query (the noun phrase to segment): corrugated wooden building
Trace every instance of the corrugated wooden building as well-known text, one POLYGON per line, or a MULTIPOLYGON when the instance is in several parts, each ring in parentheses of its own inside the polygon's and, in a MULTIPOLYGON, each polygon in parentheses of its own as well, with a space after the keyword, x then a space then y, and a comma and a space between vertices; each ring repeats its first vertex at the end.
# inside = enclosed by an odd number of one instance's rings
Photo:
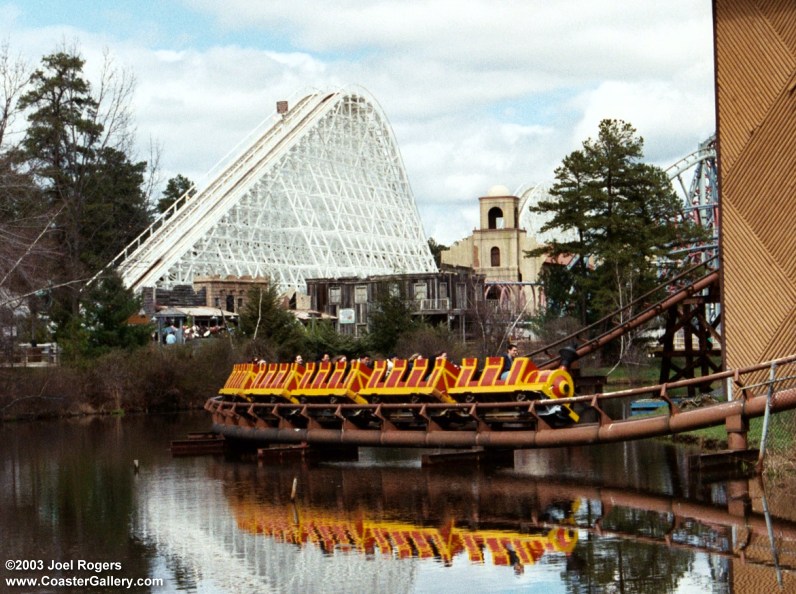
POLYGON ((401 275, 382 275, 363 278, 356 277, 333 279, 307 279, 307 287, 312 309, 334 317, 336 321, 336 330, 341 333, 362 336, 368 331, 369 313, 383 297, 390 296, 399 297, 411 304, 414 314, 423 317, 434 324, 442 324, 466 337, 471 323, 467 316, 474 306, 484 298, 484 277, 465 267, 443 265, 437 273, 417 273, 401 275))
POLYGON ((792 0, 714 0, 717 107, 721 201, 722 304, 724 317, 725 363, 728 368, 741 367, 796 352, 796 210, 796 2, 792 0))

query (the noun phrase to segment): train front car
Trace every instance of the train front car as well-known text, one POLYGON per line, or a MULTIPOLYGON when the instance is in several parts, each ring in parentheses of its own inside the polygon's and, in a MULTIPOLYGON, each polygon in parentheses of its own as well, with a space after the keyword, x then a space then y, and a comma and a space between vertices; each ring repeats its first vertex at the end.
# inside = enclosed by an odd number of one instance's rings
MULTIPOLYGON (((490 403, 523 402, 539 401, 534 410, 537 416, 553 427, 567 426, 579 422, 579 416, 567 403, 549 403, 548 401, 572 397, 574 393, 574 383, 566 366, 553 370, 539 370, 528 357, 516 357, 508 371, 503 377, 503 357, 487 357, 481 368, 476 358, 465 358, 462 362, 461 371, 455 383, 447 392, 457 402, 471 403, 482 405, 490 403)), ((519 418, 524 417, 524 410, 513 411, 500 406, 500 417, 508 419, 513 416, 519 418)), ((488 417, 497 418, 497 412, 491 412, 488 417)))

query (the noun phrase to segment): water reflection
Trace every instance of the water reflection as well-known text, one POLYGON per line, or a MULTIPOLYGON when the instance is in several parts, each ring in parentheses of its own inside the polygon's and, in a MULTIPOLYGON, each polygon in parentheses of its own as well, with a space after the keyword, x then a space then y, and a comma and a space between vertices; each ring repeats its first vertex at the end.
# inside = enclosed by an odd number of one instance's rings
POLYGON ((123 577, 160 577, 167 581, 157 592, 434 592, 460 589, 470 592, 739 592, 780 591, 796 591, 796 522, 763 514, 763 495, 756 482, 700 484, 688 470, 687 451, 653 442, 518 453, 511 469, 469 463, 421 468, 419 451, 360 449, 358 460, 272 464, 220 457, 171 458, 167 441, 206 427, 202 416, 189 420, 148 418, 0 426, 0 550, 5 558, 88 559, 123 563, 123 577), (130 464, 139 458, 142 470, 136 474, 130 464), (298 485, 295 501, 290 501, 294 482, 298 485))
POLYGON ((513 566, 518 573, 535 563, 546 553, 571 553, 577 541, 577 534, 571 527, 579 501, 556 499, 545 503, 541 522, 528 515, 539 503, 519 482, 500 480, 483 481, 481 475, 470 473, 450 475, 422 470, 362 468, 313 468, 303 465, 250 473, 240 467, 217 468, 225 484, 250 484, 249 490, 229 489, 227 497, 239 527, 247 532, 266 535, 280 542, 318 546, 323 553, 356 552, 370 556, 378 554, 401 558, 433 559, 450 566, 457 555, 465 555, 470 562, 488 562, 501 566, 513 566), (290 474, 308 491, 297 503, 286 501, 285 495, 291 493, 290 474), (455 483, 460 481, 467 490, 467 497, 454 497, 451 488, 461 491, 455 483), (543 525, 555 519, 561 526, 543 525))
MULTIPOLYGON (((598 592, 615 590, 625 592, 730 592, 753 574, 776 587, 776 575, 771 566, 771 546, 763 514, 734 515, 718 502, 638 491, 624 485, 609 487, 527 476, 539 471, 539 464, 527 464, 515 470, 486 471, 462 466, 447 469, 418 467, 418 454, 363 449, 361 461, 317 465, 304 463, 270 465, 216 459, 205 468, 203 489, 185 489, 178 493, 172 480, 151 482, 141 530, 160 552, 180 550, 180 561, 201 569, 220 591, 266 584, 280 591, 343 591, 422 592, 465 588, 469 591, 537 591, 598 592), (298 485, 296 500, 291 501, 294 480, 298 485), (199 543, 213 543, 209 550, 199 543)), ((781 553, 796 544, 796 523, 776 521, 776 546, 781 553)), ((702 489, 721 503, 731 499, 726 487, 702 489)))
MULTIPOLYGON (((147 465, 166 451, 162 443, 153 442, 135 421, 118 418, 94 419, 29 423, 0 424, 0 555, 4 561, 17 559, 65 562, 72 560, 86 560, 92 562, 122 563, 124 577, 147 577, 150 571, 149 560, 155 552, 131 535, 129 521, 135 510, 136 477, 132 469, 132 458, 141 458, 147 465)), ((163 417, 150 420, 149 430, 168 436, 176 419, 163 417)), ((9 573, 0 571, 0 577, 43 576, 42 572, 9 573)), ((45 572, 55 578, 66 577, 74 573, 67 571, 45 572)), ((116 592, 115 588, 93 588, 92 592, 116 592)))

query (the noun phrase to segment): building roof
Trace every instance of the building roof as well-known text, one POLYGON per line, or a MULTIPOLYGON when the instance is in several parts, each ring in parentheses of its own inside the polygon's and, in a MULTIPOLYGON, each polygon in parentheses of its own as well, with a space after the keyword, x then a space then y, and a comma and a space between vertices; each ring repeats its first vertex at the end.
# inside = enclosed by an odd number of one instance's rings
POLYGON ((313 319, 330 320, 335 320, 338 318, 332 315, 314 310, 294 310, 289 310, 298 320, 303 321, 308 321, 313 319))
POLYGON ((217 308, 204 306, 174 306, 159 311, 155 314, 155 318, 180 317, 211 318, 213 317, 237 318, 238 314, 217 308))

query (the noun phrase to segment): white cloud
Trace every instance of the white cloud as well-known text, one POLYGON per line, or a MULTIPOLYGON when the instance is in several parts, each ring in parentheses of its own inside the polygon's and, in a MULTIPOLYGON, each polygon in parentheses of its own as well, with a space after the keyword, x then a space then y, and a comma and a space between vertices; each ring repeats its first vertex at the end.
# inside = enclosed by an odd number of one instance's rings
POLYGON ((665 165, 695 149, 697 144, 715 131, 715 119, 713 105, 704 101, 693 89, 673 87, 661 81, 633 84, 611 81, 602 84, 583 98, 582 118, 573 129, 572 143, 580 143, 584 138, 596 136, 599 121, 605 118, 621 119, 632 123, 645 140, 645 157, 650 161, 662 161, 665 165))
POLYGON ((629 120, 645 139, 646 154, 651 161, 666 165, 691 151, 714 130, 711 2, 707 0, 618 4, 614 2, 478 0, 344 1, 296 0, 290 3, 195 0, 183 0, 182 5, 200 12, 227 35, 224 42, 211 42, 213 32, 192 29, 189 10, 171 45, 145 27, 95 33, 64 26, 26 29, 19 24, 25 6, 0 5, 0 17, 8 15, 0 33, 9 35, 11 45, 35 61, 65 40, 78 39, 89 68, 107 47, 138 79, 134 109, 142 146, 154 137, 163 148, 162 162, 165 178, 180 173, 197 180, 274 109, 275 101, 291 97, 303 89, 362 85, 374 95, 392 124, 427 232, 445 244, 469 235, 479 219, 476 199, 497 183, 516 190, 520 185, 549 180, 563 157, 597 132, 597 123, 606 116, 629 120), (242 41, 233 45, 228 40, 237 34, 242 41))

